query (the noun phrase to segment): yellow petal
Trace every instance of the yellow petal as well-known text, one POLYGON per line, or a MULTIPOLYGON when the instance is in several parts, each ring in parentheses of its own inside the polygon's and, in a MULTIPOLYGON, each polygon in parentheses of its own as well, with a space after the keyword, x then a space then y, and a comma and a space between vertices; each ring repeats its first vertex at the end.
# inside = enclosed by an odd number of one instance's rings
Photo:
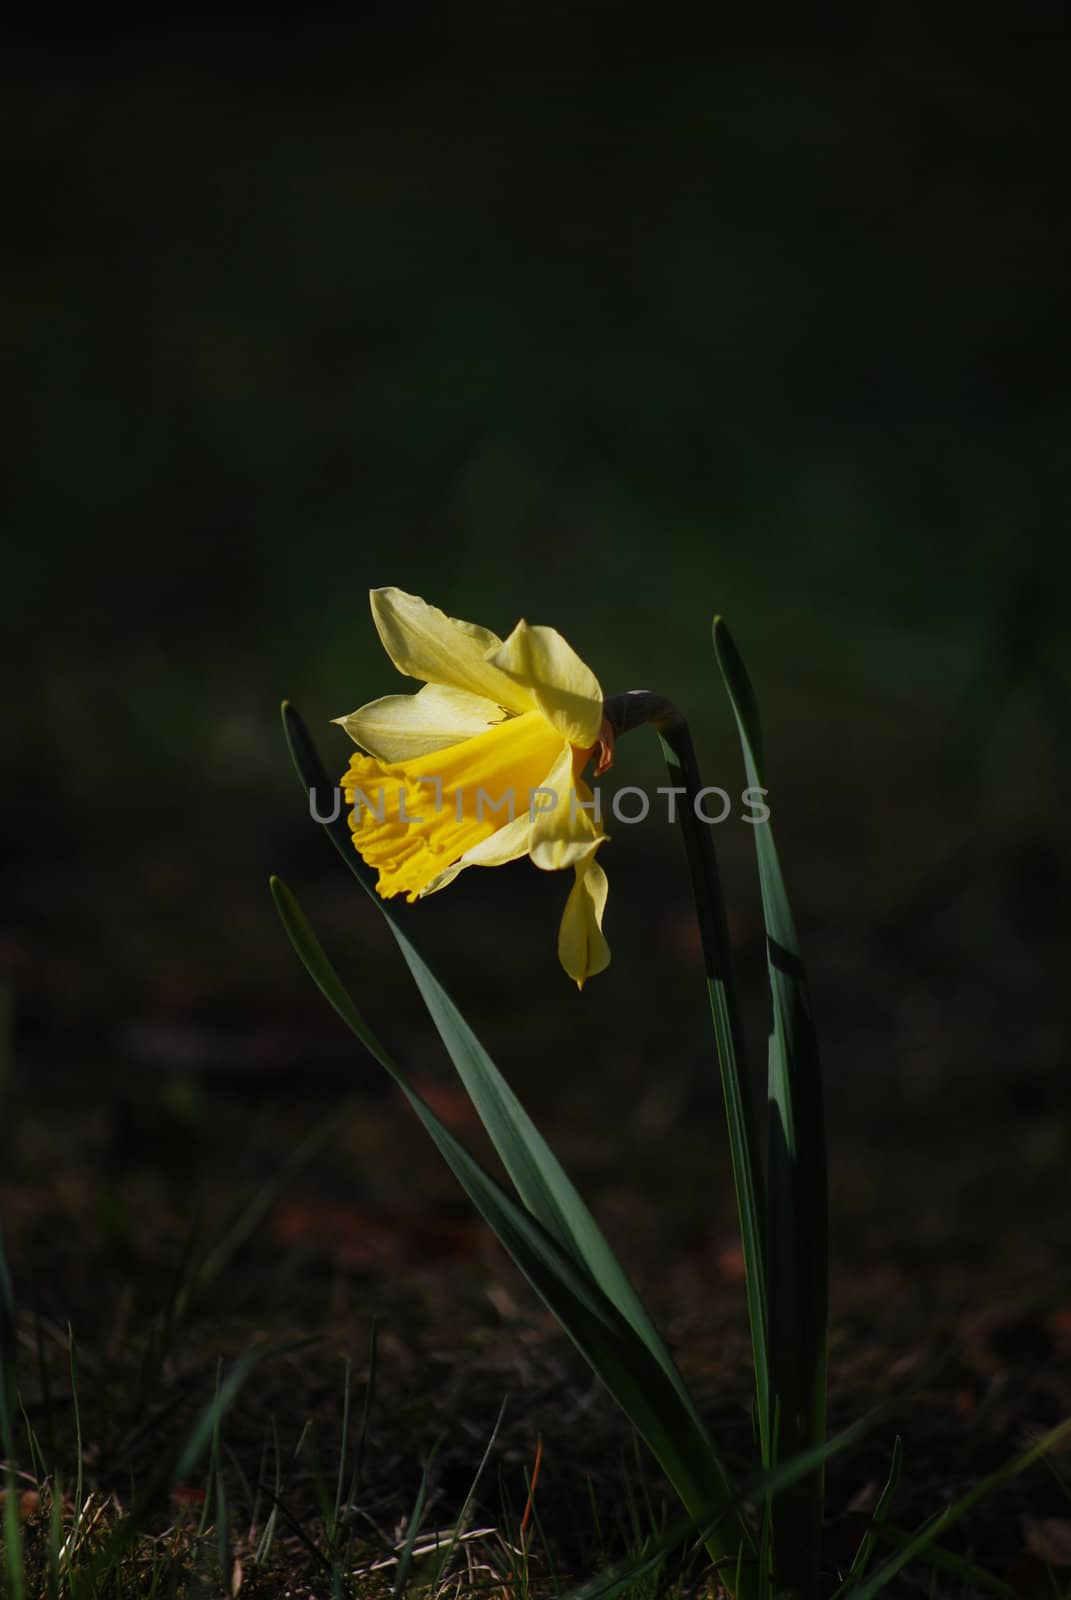
POLYGON ((428 683, 417 694, 384 696, 343 717, 335 719, 358 745, 381 760, 390 763, 440 750, 483 732, 489 727, 505 719, 506 714, 500 705, 465 691, 428 683))
POLYGON ((370 597, 374 621, 387 654, 400 672, 415 678, 480 696, 519 714, 531 710, 536 703, 530 693, 487 659, 488 640, 493 650, 497 637, 473 625, 458 623, 419 598, 395 588, 372 589, 370 597))
POLYGON ((605 970, 611 959, 609 948, 601 929, 608 890, 606 874, 592 855, 577 867, 575 880, 567 901, 559 929, 558 952, 562 966, 581 988, 588 977, 605 970))
POLYGON ((492 652, 488 659, 515 683, 529 692, 534 703, 572 746, 588 748, 598 740, 603 714, 603 695, 596 677, 562 636, 550 627, 526 624, 522 619, 500 647, 492 652))
POLYGON ((371 756, 354 755, 342 780, 356 848, 368 864, 378 869, 377 891, 386 897, 404 892, 413 900, 474 847, 521 819, 526 827, 530 791, 542 784, 563 746, 560 736, 536 710, 508 719, 474 737, 444 749, 398 763, 384 763, 371 756))
POLYGON ((450 623, 477 643, 485 657, 501 645, 502 641, 494 632, 479 625, 456 618, 449 618, 450 623))
POLYGON ((574 775, 586 757, 566 745, 539 787, 547 792, 533 797, 532 808, 534 812, 529 843, 529 853, 534 864, 544 870, 557 870, 576 865, 594 851, 605 835, 601 825, 594 820, 592 791, 574 775))
POLYGON ((462 870, 470 866, 492 867, 506 864, 527 854, 530 826, 528 813, 526 809, 512 821, 466 851, 459 859, 428 884, 420 893, 422 898, 444 888, 456 878, 462 870))

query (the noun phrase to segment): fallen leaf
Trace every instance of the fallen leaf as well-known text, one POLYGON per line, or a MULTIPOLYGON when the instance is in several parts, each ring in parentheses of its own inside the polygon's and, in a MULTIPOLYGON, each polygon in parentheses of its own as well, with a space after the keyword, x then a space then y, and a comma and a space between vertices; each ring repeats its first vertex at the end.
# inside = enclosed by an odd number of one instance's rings
POLYGON ((278 1245, 289 1248, 298 1247, 331 1256, 347 1269, 371 1271, 394 1268, 407 1257, 425 1260, 470 1259, 478 1250, 481 1226, 475 1218, 432 1211, 405 1212, 384 1220, 347 1206, 316 1201, 289 1201, 278 1204, 271 1215, 271 1235, 278 1245))
POLYGON ((396 1263, 401 1252, 398 1232, 349 1207, 309 1201, 287 1201, 276 1206, 271 1216, 271 1232, 275 1243, 288 1248, 301 1247, 331 1255, 343 1265, 352 1269, 382 1268, 396 1263))
MULTIPOLYGON (((33 1515, 40 1507, 40 1497, 37 1491, 33 1489, 24 1489, 17 1492, 17 1499, 19 1516, 24 1519, 33 1515)), ((4 1506, 9 1492, 6 1488, 0 1488, 0 1507, 4 1506)))
POLYGON ((715 1259, 718 1272, 725 1281, 732 1283, 742 1283, 746 1277, 746 1266, 743 1251, 739 1243, 733 1242, 724 1245, 717 1250, 715 1259))
POLYGON ((457 1083, 444 1082, 428 1075, 418 1073, 413 1076, 413 1086, 434 1112, 447 1127, 456 1132, 466 1131, 478 1125, 479 1119, 471 1100, 463 1088, 457 1083))
POLYGON ((171 1499, 173 1504, 179 1508, 196 1507, 203 1506, 205 1499, 205 1488, 187 1485, 176 1485, 171 1491, 171 1499))

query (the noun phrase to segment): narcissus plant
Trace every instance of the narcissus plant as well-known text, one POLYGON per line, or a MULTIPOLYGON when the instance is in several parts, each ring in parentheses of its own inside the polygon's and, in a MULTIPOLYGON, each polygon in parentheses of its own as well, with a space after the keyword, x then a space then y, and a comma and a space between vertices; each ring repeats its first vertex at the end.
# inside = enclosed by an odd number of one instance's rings
MULTIPOLYGON (((339 1016, 398 1086, 477 1209, 649 1447, 680 1499, 684 1515, 632 1563, 577 1593, 611 1595, 653 1576, 677 1546, 701 1539, 717 1590, 739 1600, 814 1600, 821 1594, 871 1600, 911 1561, 929 1558, 982 1589, 992 1580, 935 1543, 977 1500, 1071 1435, 1070 1418, 879 1555, 879 1537, 902 1467, 897 1439, 887 1480, 850 1565, 835 1578, 822 1553, 826 1460, 855 1446, 890 1414, 884 1406, 830 1438, 826 1428, 828 1201, 821 1069, 806 974, 767 809, 751 832, 756 851, 772 1005, 766 1088, 768 1138, 759 1139, 736 990, 728 919, 697 759, 686 720, 671 700, 645 689, 604 697, 593 673, 554 629, 519 623, 505 641, 392 588, 371 594, 376 628, 396 668, 426 685, 415 694, 381 698, 340 720, 360 747, 342 782, 354 816, 316 815, 343 859, 385 918, 456 1071, 497 1153, 507 1183, 487 1172, 420 1095, 370 1027, 286 885, 274 878, 272 894, 294 949, 339 1016), (565 967, 579 984, 609 961, 600 926, 607 884, 595 857, 605 837, 581 774, 591 758, 604 770, 617 738, 643 726, 655 731, 664 753, 692 884, 738 1210, 754 1365, 755 1457, 740 1476, 731 1472, 670 1351, 592 1214, 520 1101, 418 949, 390 900, 403 893, 413 900, 444 886, 468 865, 495 865, 526 854, 542 869, 575 871, 558 944, 565 967)), ((716 617, 712 644, 736 725, 749 789, 765 794, 763 747, 755 692, 727 627, 716 617)), ((282 719, 295 766, 310 799, 329 782, 309 732, 293 705, 285 704, 282 719)), ((675 1018, 659 997, 620 993, 618 1005, 660 1005, 659 1022, 675 1018)), ((571 1022, 562 1015, 562 1071, 568 1067, 571 1022)))

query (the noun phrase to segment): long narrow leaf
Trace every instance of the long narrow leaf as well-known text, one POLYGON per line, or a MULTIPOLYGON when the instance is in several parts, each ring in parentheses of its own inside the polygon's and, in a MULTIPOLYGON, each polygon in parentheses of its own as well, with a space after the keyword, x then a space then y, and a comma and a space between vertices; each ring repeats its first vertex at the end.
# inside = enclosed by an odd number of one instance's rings
MULTIPOLYGON (((566 1252, 582 1265, 654 1355, 698 1427, 702 1427, 691 1398, 662 1339, 590 1211, 510 1087, 376 889, 374 875, 355 850, 345 817, 340 815, 322 823, 337 849, 390 927, 455 1068, 523 1204, 566 1252)), ((288 701, 282 708, 284 729, 292 757, 319 819, 334 811, 327 798, 334 793, 304 721, 288 701)))
MULTIPOLYGON (((653 1352, 592 1276, 528 1210, 515 1202, 463 1147, 410 1085, 399 1067, 365 1023, 288 888, 275 877, 271 889, 283 924, 306 969, 345 1023, 395 1081, 475 1206, 651 1449, 691 1515, 703 1520, 728 1491, 728 1480, 706 1433, 653 1352)), ((729 1533, 712 1540, 714 1558, 735 1554, 748 1540, 744 1525, 738 1518, 729 1533)))
POLYGON ((887 1521, 889 1510, 899 1482, 902 1468, 902 1438, 896 1435, 888 1476, 877 1502, 870 1522, 862 1538, 849 1570, 852 1577, 863 1577, 868 1566, 878 1533, 887 1521))
POLYGON ((725 1108, 744 1262, 762 1462, 768 1466, 772 1461, 772 1402, 769 1390, 768 1313, 762 1173, 738 1002, 727 917, 710 827, 699 820, 696 808, 702 785, 688 724, 682 718, 660 727, 659 736, 669 773, 685 793, 680 817, 699 927, 725 1108))
MULTIPOLYGON (((769 820, 754 825, 774 1015, 769 1052, 769 1106, 768 1193, 766 1249, 770 1340, 771 1396, 779 1418, 779 1454, 793 1456, 822 1440, 825 1431, 828 1298, 828 1205, 823 1100, 817 1039, 803 961, 769 820)), ((816 1584, 820 1552, 823 1483, 819 1472, 776 1506, 773 1524, 775 1573, 777 1583, 808 1594, 816 1584)), ((743 662, 722 618, 714 619, 713 644, 736 719, 749 787, 764 790, 762 740, 756 699, 743 662)))

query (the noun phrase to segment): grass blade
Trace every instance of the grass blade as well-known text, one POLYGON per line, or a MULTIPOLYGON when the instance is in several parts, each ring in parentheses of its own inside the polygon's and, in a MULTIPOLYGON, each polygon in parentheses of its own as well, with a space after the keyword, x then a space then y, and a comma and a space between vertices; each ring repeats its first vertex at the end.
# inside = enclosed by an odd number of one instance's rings
POLYGON ((13 1354, 15 1341, 15 1326, 16 1318, 14 1292, 4 1248, 2 1232, 0 1232, 0 1362, 6 1363, 13 1354))
POLYGON ((438 1589, 447 1573, 454 1553, 464 1535, 478 1488, 495 1446, 507 1406, 507 1399, 503 1398, 494 1424, 486 1446, 464 1500, 455 1520, 453 1532, 444 1552, 436 1565, 434 1587, 438 1589))
POLYGON ((277 1355, 298 1345, 271 1348, 259 1348, 250 1350, 236 1360, 225 1377, 218 1384, 212 1401, 204 1408, 176 1459, 170 1474, 171 1482, 181 1483, 188 1478, 216 1434, 223 1417, 227 1413, 252 1370, 269 1355, 277 1355))
POLYGON ((430 1470, 439 1447, 438 1442, 432 1449, 424 1465, 415 1501, 409 1517, 406 1535, 399 1558, 391 1593, 397 1597, 402 1596, 408 1584, 416 1541, 423 1519, 427 1498, 430 1470))
POLYGON ((1071 1434, 1071 1418, 1046 1433, 1031 1446, 975 1485, 956 1501, 935 1516, 911 1536, 867 1578, 847 1590, 847 1600, 872 1600, 910 1561, 924 1557, 929 1547, 960 1520, 967 1511, 1006 1482, 1019 1475, 1071 1434))
POLYGON ((83 1511, 84 1459, 78 1379, 77 1354, 72 1325, 68 1322, 68 1349, 72 1404, 75 1427, 75 1447, 76 1453, 73 1522, 70 1540, 70 1549, 72 1553, 76 1550, 83 1511))
POLYGON ((361 1423, 347 1498, 347 1506, 352 1507, 356 1500, 364 1468, 370 1433, 371 1418, 375 1395, 378 1360, 378 1324, 374 1316, 371 1323, 367 1380, 365 1384, 361 1423))
MULTIPOLYGON (((270 1418, 274 1457, 274 1492, 268 1491, 272 1502, 272 1506, 254 1553, 253 1560, 255 1566, 262 1566, 267 1563, 272 1546, 282 1490, 281 1454, 276 1419, 274 1415, 270 1418)), ((262 1486, 258 1482, 258 1489, 262 1486)))
MULTIPOLYGON (((229 1507, 224 1476, 221 1443, 221 1416, 217 1410, 212 1432, 211 1460, 215 1491, 216 1511, 216 1534, 221 1586, 228 1597, 232 1591, 233 1564, 231 1555, 229 1507)), ((206 1494, 206 1507, 209 1502, 206 1494)))
POLYGON ((12 1600, 22 1600, 24 1593, 24 1574, 21 1524, 14 1454, 14 1432, 13 1419, 16 1400, 15 1371, 15 1350, 16 1318, 14 1292, 2 1240, 0 1235, 0 1450, 5 1458, 3 1515, 2 1522, 4 1537, 4 1568, 7 1588, 12 1600))
MULTIPOLYGON (((769 1122, 766 1235, 771 1397, 779 1416, 779 1454, 794 1456, 822 1439, 825 1431, 828 1300, 828 1201, 823 1102, 818 1046, 804 967, 772 830, 768 821, 754 825, 773 1009, 768 1078, 769 1122)), ((802 1483, 774 1509, 774 1570, 777 1583, 810 1594, 817 1582, 822 1520, 823 1481, 821 1473, 802 1483)), ((713 644, 735 715, 749 787, 764 790, 762 740, 756 698, 743 662, 722 618, 714 619, 713 644)))
POLYGON ((352 1363, 348 1354, 345 1359, 343 1401, 340 1429, 340 1441, 339 1460, 336 1475, 335 1495, 332 1514, 329 1525, 329 1542, 334 1548, 338 1541, 338 1533, 343 1502, 346 1460, 350 1415, 352 1363))
POLYGON ((870 1561, 878 1531, 884 1526, 900 1478, 902 1467, 902 1438, 897 1434, 894 1444, 889 1474, 877 1502, 869 1525, 860 1542, 858 1549, 849 1569, 850 1577, 862 1577, 870 1561))
POLYGON ((0 1369, 0 1448, 5 1458, 3 1514, 2 1523, 4 1539, 4 1571, 6 1575, 6 1590, 12 1600, 22 1600, 25 1592, 21 1518, 19 1504, 19 1492, 14 1459, 14 1441, 7 1369, 0 1369))

